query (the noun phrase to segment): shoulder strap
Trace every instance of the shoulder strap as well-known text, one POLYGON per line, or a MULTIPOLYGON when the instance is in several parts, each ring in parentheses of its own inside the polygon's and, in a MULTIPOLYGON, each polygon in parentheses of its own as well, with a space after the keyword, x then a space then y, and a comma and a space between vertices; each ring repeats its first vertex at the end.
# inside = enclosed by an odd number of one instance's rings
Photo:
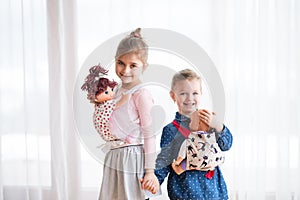
POLYGON ((147 84, 141 83, 143 84, 139 84, 130 89, 125 92, 122 93, 118 91, 121 89, 121 84, 117 85, 117 88, 115 90, 115 95, 114 97, 117 102, 120 98, 121 98, 122 94, 132 94, 134 93, 139 89, 145 86, 147 84))
POLYGON ((137 85, 125 92, 125 94, 129 94, 129 93, 133 94, 134 93, 141 88, 146 86, 148 84, 142 83, 137 85))
POLYGON ((186 138, 188 137, 191 131, 188 129, 184 127, 180 126, 180 125, 177 121, 173 120, 172 124, 176 127, 179 132, 186 138))

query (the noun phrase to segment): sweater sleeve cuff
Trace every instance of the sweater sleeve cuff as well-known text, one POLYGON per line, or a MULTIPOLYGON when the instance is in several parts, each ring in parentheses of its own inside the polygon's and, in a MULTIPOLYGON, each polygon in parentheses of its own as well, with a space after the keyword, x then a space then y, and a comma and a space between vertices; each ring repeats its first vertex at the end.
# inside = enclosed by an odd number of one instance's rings
POLYGON ((155 153, 150 153, 152 154, 145 154, 145 167, 143 168, 148 169, 155 169, 155 163, 156 157, 155 153))

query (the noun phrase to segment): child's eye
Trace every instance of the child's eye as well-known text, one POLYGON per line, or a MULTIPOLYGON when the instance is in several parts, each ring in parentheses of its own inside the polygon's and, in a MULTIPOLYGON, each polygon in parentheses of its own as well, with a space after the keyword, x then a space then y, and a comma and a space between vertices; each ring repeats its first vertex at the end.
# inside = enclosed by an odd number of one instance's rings
POLYGON ((129 67, 133 68, 138 67, 136 65, 132 65, 129 67))
POLYGON ((198 95, 199 93, 198 92, 194 92, 193 95, 198 95))
POLYGON ((106 91, 103 93, 107 94, 110 92, 106 91))
POLYGON ((119 65, 124 65, 124 63, 122 61, 118 60, 117 63, 119 65))
POLYGON ((184 93, 180 93, 180 95, 185 95, 187 93, 182 92, 184 93))

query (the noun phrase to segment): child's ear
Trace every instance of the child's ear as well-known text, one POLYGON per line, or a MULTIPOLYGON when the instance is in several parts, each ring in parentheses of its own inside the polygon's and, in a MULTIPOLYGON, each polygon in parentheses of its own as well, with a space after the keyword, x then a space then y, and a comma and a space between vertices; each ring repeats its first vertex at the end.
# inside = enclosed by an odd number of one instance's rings
POLYGON ((169 93, 171 98, 174 102, 176 102, 175 93, 173 91, 169 91, 171 92, 169 93))

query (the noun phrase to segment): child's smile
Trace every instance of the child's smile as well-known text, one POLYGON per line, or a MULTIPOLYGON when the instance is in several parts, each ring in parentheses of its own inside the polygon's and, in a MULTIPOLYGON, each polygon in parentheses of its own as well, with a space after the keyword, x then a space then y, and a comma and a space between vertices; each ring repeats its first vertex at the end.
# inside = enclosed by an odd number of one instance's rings
POLYGON ((191 79, 193 80, 184 80, 177 82, 174 88, 170 93, 172 99, 177 103, 178 109, 180 113, 186 116, 190 116, 192 112, 193 112, 197 109, 200 102, 201 90, 201 85, 200 81, 196 79, 191 79))
POLYGON ((123 86, 130 88, 131 87, 139 83, 140 81, 140 77, 144 69, 143 68, 143 63, 136 53, 130 53, 128 54, 126 54, 120 57, 116 60, 116 72, 117 76, 121 79, 123 86))

